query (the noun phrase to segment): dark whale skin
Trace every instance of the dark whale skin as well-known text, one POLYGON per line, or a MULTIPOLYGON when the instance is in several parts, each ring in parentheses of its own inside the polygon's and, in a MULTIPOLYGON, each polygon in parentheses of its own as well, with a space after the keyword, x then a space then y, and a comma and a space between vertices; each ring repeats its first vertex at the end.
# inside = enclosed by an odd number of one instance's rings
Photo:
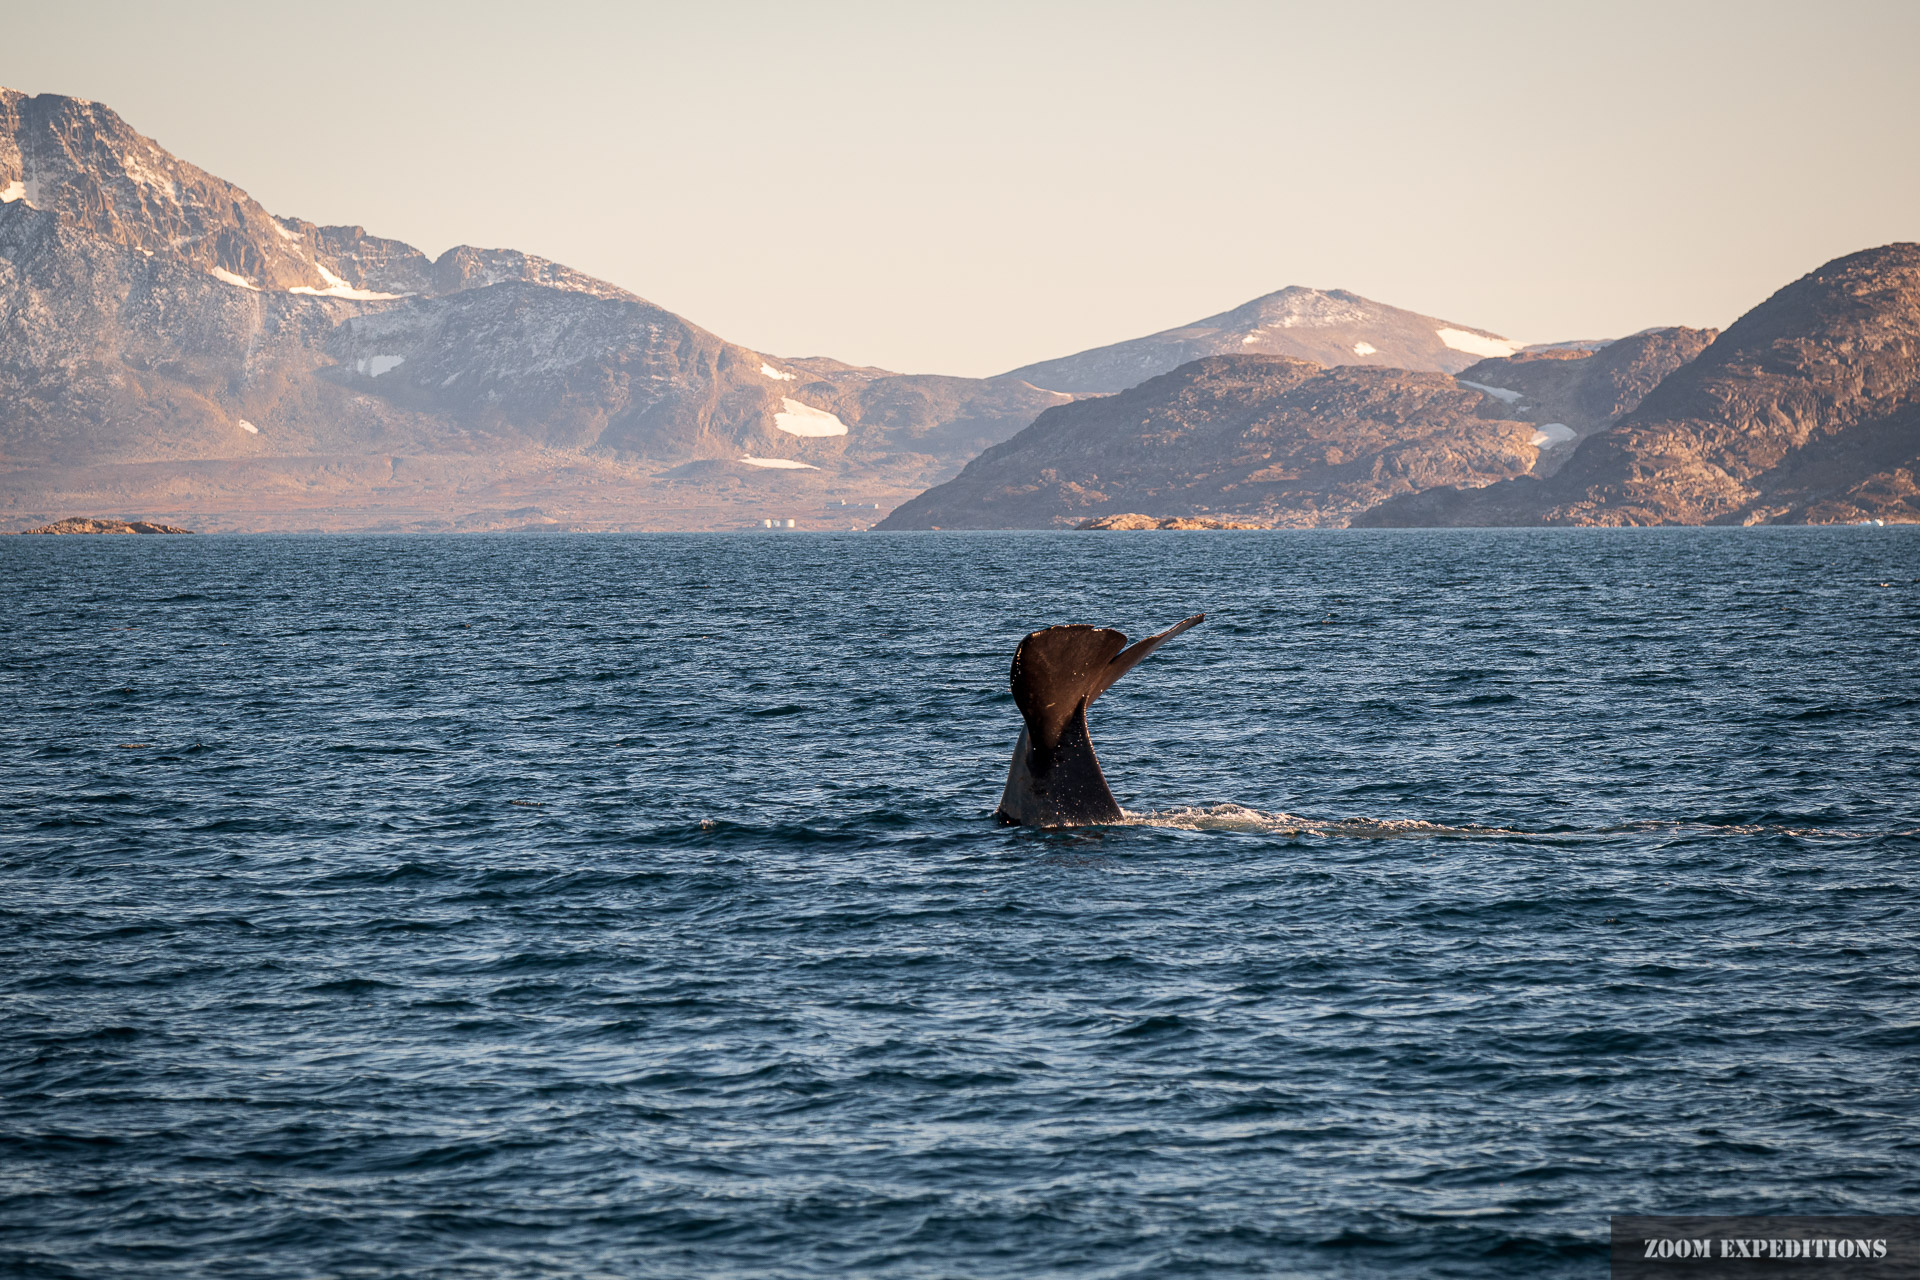
POLYGON ((1086 716, 1088 706, 1118 679, 1161 644, 1205 619, 1197 614, 1128 648, 1124 633, 1082 624, 1050 627, 1027 635, 1016 649, 1010 672, 1010 687, 1026 724, 1015 746, 1006 786, 995 816, 1005 824, 1039 827, 1069 827, 1118 823, 1124 816, 1104 777, 1092 744, 1086 716))

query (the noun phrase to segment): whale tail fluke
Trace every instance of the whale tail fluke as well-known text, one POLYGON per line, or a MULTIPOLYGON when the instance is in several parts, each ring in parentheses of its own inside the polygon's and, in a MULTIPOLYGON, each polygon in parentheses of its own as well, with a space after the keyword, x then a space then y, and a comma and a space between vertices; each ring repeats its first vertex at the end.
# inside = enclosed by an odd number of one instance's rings
POLYGON ((1124 649, 1112 658, 1097 688, 1088 698, 1089 703, 1165 642, 1203 621, 1206 615, 1202 613, 1187 618, 1164 631, 1147 637, 1124 649))
POLYGON ((1119 820, 1124 816, 1106 783, 1093 750, 1085 718, 1087 706, 1161 644, 1205 619, 1200 613, 1130 646, 1122 632, 1080 624, 1050 627, 1026 636, 1015 651, 1010 676, 1011 691, 1025 721, 998 813, 1005 821, 1034 826, 1088 825, 1119 820))

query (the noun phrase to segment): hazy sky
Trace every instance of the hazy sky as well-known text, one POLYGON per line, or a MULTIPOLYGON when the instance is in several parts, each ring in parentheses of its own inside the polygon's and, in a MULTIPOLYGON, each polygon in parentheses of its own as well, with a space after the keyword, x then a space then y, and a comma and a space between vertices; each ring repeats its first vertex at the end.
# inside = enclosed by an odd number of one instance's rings
POLYGON ((4 13, 0 85, 98 99, 179 155, 247 189, 272 211, 404 239, 434 254, 457 243, 524 248, 619 283, 734 341, 779 355, 823 354, 900 369, 978 375, 1187 322, 1288 284, 1335 287, 1529 341, 1610 336, 1661 323, 1724 325, 1779 286, 1842 252, 1920 235, 1920 3, 1540 3, 825 4, 189 3, 111 5, 65 0, 4 13))

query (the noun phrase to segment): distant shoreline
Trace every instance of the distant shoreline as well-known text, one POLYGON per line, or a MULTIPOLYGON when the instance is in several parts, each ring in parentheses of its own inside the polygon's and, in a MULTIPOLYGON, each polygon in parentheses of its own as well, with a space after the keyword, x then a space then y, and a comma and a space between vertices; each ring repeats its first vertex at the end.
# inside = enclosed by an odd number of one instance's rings
POLYGON ((1894 521, 1872 526, 1861 522, 1793 525, 1529 525, 1365 527, 1336 526, 1268 526, 1226 523, 1207 525, 1170 520, 1140 527, 1055 527, 1051 528, 856 530, 828 528, 766 530, 762 528, 657 529, 536 527, 511 529, 282 529, 194 530, 145 521, 115 522, 129 527, 84 529, 48 526, 0 532, 5 537, 90 535, 97 536, 164 534, 219 538, 359 537, 452 538, 546 536, 711 537, 876 534, 883 536, 1004 536, 1136 533, 1251 534, 1527 533, 1724 531, 1738 533, 1772 530, 1895 529, 1920 527, 1920 523, 1894 521))

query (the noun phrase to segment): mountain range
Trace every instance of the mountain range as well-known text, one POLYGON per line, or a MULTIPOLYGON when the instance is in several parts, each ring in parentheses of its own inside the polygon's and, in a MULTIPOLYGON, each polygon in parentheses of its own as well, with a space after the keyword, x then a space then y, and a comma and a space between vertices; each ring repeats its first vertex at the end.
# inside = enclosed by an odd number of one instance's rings
POLYGON ((1211 518, 1287 527, 1344 526, 1388 499, 1445 487, 1470 491, 1517 477, 1553 473, 1580 441, 1602 430, 1710 342, 1713 332, 1678 328, 1651 331, 1608 344, 1564 347, 1483 360, 1466 369, 1487 383, 1430 371, 1326 365, 1274 356, 1216 356, 1197 360, 1117 395, 1054 407, 1009 441, 987 450, 953 479, 896 508, 879 528, 1050 528, 1126 513, 1211 518))
POLYGON ((72 98, 0 91, 0 467, 0 515, 24 525, 80 510, 159 512, 209 528, 731 527, 774 513, 825 523, 914 494, 1068 396, 1016 380, 903 375, 824 359, 787 360, 732 344, 628 291, 528 253, 459 246, 433 259, 401 242, 270 214, 242 190, 173 156, 102 105, 72 98))
POLYGON ((1898 243, 1844 256, 1787 285, 1735 322, 1700 354, 1671 373, 1615 425, 1585 441, 1562 468, 1546 478, 1521 477, 1487 486, 1447 486, 1395 498, 1355 522, 1372 526, 1560 524, 1602 525, 1917 522, 1920 514, 1920 244, 1898 243))
POLYGON ((983 453, 957 476, 896 509, 880 528, 1062 527, 1101 517, 1196 518, 1260 524, 1375 527, 1920 522, 1920 245, 1899 242, 1836 259, 1774 293, 1725 330, 1655 329, 1619 340, 1524 350, 1464 367, 1457 376, 1321 367, 1280 371, 1267 357, 1217 356, 1195 361, 1118 396, 1049 409, 1023 432, 983 453), (1481 401, 1476 407, 1442 394, 1440 384, 1481 401))
POLYGON ((1055 527, 1132 513, 1126 524, 1216 522, 1291 525, 1730 523, 1920 518, 1916 350, 1920 350, 1920 246, 1896 244, 1845 257, 1782 289, 1727 330, 1653 329, 1618 340, 1521 346, 1488 331, 1380 304, 1345 291, 1290 287, 1189 325, 980 378, 898 373, 824 357, 786 358, 732 343, 619 286, 521 251, 458 246, 433 258, 400 241, 270 213, 237 186, 177 158, 97 102, 0 90, 0 524, 19 529, 83 512, 223 529, 745 528, 777 516, 807 527, 908 528, 1055 527))

